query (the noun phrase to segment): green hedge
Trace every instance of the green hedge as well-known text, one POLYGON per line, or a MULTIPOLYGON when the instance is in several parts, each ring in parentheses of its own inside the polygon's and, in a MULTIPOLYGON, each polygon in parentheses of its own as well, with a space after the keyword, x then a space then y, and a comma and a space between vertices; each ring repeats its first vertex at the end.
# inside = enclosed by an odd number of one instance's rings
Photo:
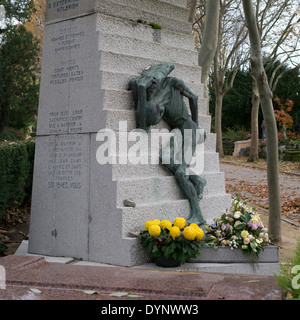
POLYGON ((247 136, 248 132, 243 128, 241 128, 237 127, 233 129, 227 128, 223 133, 223 140, 222 138, 223 145, 223 149, 224 155, 228 155, 232 156, 234 152, 235 144, 233 144, 237 141, 239 141, 247 139, 247 136))
POLYGON ((4 215, 5 210, 18 207, 31 198, 31 193, 33 173, 33 169, 35 145, 34 141, 28 141, 24 142, 18 142, 7 144, 0 144, 0 222, 4 215))

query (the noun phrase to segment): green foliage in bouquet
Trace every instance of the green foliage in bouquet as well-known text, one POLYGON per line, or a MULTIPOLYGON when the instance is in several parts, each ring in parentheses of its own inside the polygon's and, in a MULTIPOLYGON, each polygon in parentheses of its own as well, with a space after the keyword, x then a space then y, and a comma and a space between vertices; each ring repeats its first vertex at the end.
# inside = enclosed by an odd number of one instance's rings
POLYGON ((286 298, 289 300, 300 300, 300 237, 297 242, 297 246, 295 252, 295 257, 287 262, 289 263, 280 263, 281 275, 275 275, 278 285, 283 289, 285 294, 289 297, 286 298))
POLYGON ((204 243, 201 239, 203 238, 204 234, 203 230, 198 225, 194 224, 187 225, 187 224, 184 218, 179 217, 175 219, 173 224, 168 220, 150 220, 145 223, 145 229, 140 232, 139 237, 142 245, 146 250, 147 252, 151 254, 153 258, 157 258, 164 256, 167 258, 171 257, 183 264, 187 259, 194 258, 199 254, 199 250, 203 247, 204 243))
POLYGON ((206 228, 207 231, 205 241, 211 246, 216 248, 220 246, 224 247, 228 245, 232 249, 241 248, 243 253, 252 255, 254 258, 258 258, 260 252, 264 250, 264 246, 269 243, 269 239, 267 230, 264 226, 258 213, 254 211, 256 209, 247 207, 247 200, 241 202, 236 193, 236 197, 232 202, 231 210, 228 210, 215 220, 214 224, 206 228))

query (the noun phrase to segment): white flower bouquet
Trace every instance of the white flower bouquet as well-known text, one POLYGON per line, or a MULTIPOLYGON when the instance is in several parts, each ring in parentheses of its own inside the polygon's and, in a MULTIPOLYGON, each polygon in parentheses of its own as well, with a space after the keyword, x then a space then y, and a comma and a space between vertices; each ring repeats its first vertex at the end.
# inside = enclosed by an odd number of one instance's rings
POLYGON ((247 208, 247 199, 242 203, 236 194, 237 198, 233 199, 231 209, 225 212, 215 220, 214 224, 207 227, 206 232, 205 240, 208 245, 216 248, 222 246, 222 247, 229 246, 232 250, 236 248, 241 248, 244 254, 250 254, 257 258, 258 258, 260 252, 264 250, 264 246, 269 243, 269 239, 267 231, 263 224, 259 215, 255 210, 255 208, 247 208))

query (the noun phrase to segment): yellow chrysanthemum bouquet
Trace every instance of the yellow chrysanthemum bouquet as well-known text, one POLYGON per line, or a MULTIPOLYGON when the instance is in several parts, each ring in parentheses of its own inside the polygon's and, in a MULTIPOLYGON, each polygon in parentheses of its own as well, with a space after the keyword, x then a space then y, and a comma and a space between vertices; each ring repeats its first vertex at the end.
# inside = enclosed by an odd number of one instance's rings
POLYGON ((203 245, 203 241, 201 241, 204 235, 203 230, 195 223, 188 225, 185 219, 181 217, 177 217, 172 224, 172 222, 168 220, 157 220, 157 219, 146 221, 144 230, 140 232, 139 236, 142 245, 146 250, 147 252, 151 254, 157 264, 161 266, 177 266, 184 263, 188 259, 196 257, 199 253, 199 251, 203 245))

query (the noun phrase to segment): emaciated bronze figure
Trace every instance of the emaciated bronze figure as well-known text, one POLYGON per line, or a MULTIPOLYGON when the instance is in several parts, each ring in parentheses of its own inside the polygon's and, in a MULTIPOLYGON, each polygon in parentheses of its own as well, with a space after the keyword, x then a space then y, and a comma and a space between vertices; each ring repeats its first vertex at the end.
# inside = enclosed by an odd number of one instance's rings
POLYGON ((204 142, 206 136, 205 131, 200 137, 198 123, 198 96, 189 89, 182 80, 174 77, 167 77, 174 68, 174 63, 163 63, 154 65, 148 68, 139 77, 130 81, 130 89, 133 93, 135 107, 136 127, 149 132, 150 126, 158 124, 163 119, 172 129, 179 129, 184 138, 184 130, 188 129, 192 132, 190 140, 182 139, 182 144, 181 149, 182 153, 189 152, 189 156, 181 156, 182 161, 179 164, 174 157, 174 136, 170 141, 170 160, 168 164, 162 162, 162 154, 160 154, 160 161, 164 167, 168 169, 174 176, 178 184, 184 195, 189 201, 191 209, 190 216, 187 222, 201 225, 205 223, 205 220, 200 209, 199 202, 203 196, 203 189, 207 181, 198 175, 187 175, 186 172, 196 148, 197 143, 204 142), (191 116, 189 115, 187 107, 184 101, 184 97, 188 97, 191 116))

